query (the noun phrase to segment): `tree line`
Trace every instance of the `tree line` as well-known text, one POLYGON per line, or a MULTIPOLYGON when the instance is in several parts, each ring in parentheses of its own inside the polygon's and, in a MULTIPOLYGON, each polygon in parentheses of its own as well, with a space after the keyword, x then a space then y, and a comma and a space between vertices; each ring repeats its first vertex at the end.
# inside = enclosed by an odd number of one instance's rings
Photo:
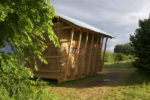
POLYGON ((128 55, 133 55, 134 51, 133 46, 132 48, 131 43, 128 43, 124 44, 120 44, 116 45, 114 49, 114 53, 120 53, 128 55))

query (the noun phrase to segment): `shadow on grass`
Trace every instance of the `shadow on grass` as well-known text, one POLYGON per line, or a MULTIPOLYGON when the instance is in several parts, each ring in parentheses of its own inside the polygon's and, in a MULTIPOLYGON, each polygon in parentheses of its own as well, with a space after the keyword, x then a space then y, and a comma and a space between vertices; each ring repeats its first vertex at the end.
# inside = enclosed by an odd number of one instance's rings
POLYGON ((120 62, 122 63, 118 63, 106 65, 104 67, 104 71, 95 75, 83 78, 84 79, 79 79, 71 81, 61 83, 57 83, 57 81, 55 80, 44 79, 44 81, 47 81, 49 83, 48 86, 53 87, 59 87, 76 88, 85 88, 98 87, 102 87, 104 86, 109 87, 126 86, 134 85, 149 84, 150 82, 150 75, 147 74, 143 72, 133 69, 132 64, 129 62, 124 63, 120 62), (112 81, 104 81, 104 79, 109 79, 112 81), (119 70, 122 69, 124 70, 119 70), (119 68, 121 69, 118 69, 119 68))
POLYGON ((98 74, 91 76, 86 77, 81 79, 78 79, 70 81, 59 83, 58 84, 57 80, 45 79, 41 79, 48 82, 48 86, 57 87, 63 87, 74 88, 72 87, 76 88, 80 88, 85 87, 83 85, 88 82, 90 81, 97 80, 101 80, 106 76, 103 74, 99 74, 98 72, 98 74))
POLYGON ((149 74, 142 71, 136 70, 136 71, 132 73, 128 76, 126 80, 125 79, 123 85, 129 86, 130 85, 139 85, 146 84, 150 84, 150 75, 149 74))

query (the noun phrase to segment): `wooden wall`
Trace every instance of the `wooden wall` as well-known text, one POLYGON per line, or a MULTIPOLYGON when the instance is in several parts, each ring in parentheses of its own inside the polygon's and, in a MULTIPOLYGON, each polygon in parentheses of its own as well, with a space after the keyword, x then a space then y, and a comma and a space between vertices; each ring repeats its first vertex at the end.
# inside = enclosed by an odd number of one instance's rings
MULTIPOLYGON (((38 66, 39 70, 38 71, 34 71, 35 77, 47 78, 51 78, 56 79, 61 82, 64 81, 73 80, 79 78, 83 78, 83 77, 95 74, 99 71, 102 70, 103 61, 103 57, 101 55, 102 51, 103 39, 104 37, 100 35, 94 33, 94 32, 82 30, 77 28, 72 25, 66 23, 60 20, 59 22, 55 23, 53 27, 54 31, 59 38, 60 46, 60 48, 56 47, 47 39, 46 39, 45 43, 46 43, 48 47, 43 54, 43 56, 48 62, 48 64, 44 64, 37 60, 38 62, 38 66)), ((104 48, 105 50, 106 48, 106 43, 104 48)), ((29 66, 32 67, 33 69, 33 66, 29 66)))

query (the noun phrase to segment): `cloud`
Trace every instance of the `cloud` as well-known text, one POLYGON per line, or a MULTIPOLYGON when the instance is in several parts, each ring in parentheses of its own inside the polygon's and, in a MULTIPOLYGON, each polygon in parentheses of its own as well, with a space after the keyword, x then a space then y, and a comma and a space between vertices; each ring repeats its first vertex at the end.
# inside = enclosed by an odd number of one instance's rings
POLYGON ((130 34, 133 34, 135 30, 138 26, 138 23, 139 19, 143 19, 148 18, 150 11, 149 12, 150 6, 150 0, 51 0, 52 4, 56 10, 56 12, 62 13, 66 15, 85 22, 103 30, 113 35, 116 39, 109 40, 107 50, 113 52, 113 49, 116 44, 123 44, 129 42, 129 38, 130 34))

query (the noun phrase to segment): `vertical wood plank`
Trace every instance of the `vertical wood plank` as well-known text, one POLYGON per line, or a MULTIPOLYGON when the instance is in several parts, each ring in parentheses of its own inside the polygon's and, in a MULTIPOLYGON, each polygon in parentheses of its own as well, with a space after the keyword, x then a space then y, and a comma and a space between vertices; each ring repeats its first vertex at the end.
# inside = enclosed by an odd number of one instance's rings
POLYGON ((85 57, 86 51, 88 40, 88 34, 87 32, 86 37, 85 44, 84 45, 82 57, 80 69, 80 77, 82 77, 83 70, 85 66, 85 57))
POLYGON ((103 55, 102 67, 104 65, 104 61, 105 55, 107 44, 108 38, 106 38, 104 50, 103 55))
POLYGON ((100 53, 101 41, 102 40, 101 37, 97 37, 99 38, 98 46, 98 50, 99 50, 97 53, 98 58, 96 64, 97 62, 96 68, 96 72, 100 71, 99 70, 99 66, 100 56, 101 58, 100 53))
POLYGON ((100 54, 100 58, 99 60, 98 67, 99 69, 97 70, 101 71, 102 65, 102 50, 104 37, 101 37, 100 48, 100 52, 99 50, 100 54))
POLYGON ((65 70, 65 75, 64 80, 66 80, 68 73, 69 67, 68 69, 69 64, 70 54, 72 48, 72 44, 74 33, 74 28, 72 28, 71 34, 69 47, 67 60, 67 64, 65 70))
POLYGON ((94 40, 94 34, 92 34, 92 37, 90 49, 89 53, 88 62, 86 75, 88 75, 89 70, 90 68, 91 62, 91 58, 93 46, 94 40))
POLYGON ((72 76, 72 80, 75 76, 75 72, 78 66, 78 61, 80 60, 78 60, 80 49, 82 36, 82 31, 80 29, 80 32, 78 42, 76 54, 75 59, 75 69, 73 71, 72 76))
POLYGON ((98 42, 99 38, 97 36, 96 46, 94 54, 94 59, 92 69, 92 75, 94 73, 96 69, 95 70, 96 66, 95 64, 96 62, 97 52, 98 46, 98 42))

